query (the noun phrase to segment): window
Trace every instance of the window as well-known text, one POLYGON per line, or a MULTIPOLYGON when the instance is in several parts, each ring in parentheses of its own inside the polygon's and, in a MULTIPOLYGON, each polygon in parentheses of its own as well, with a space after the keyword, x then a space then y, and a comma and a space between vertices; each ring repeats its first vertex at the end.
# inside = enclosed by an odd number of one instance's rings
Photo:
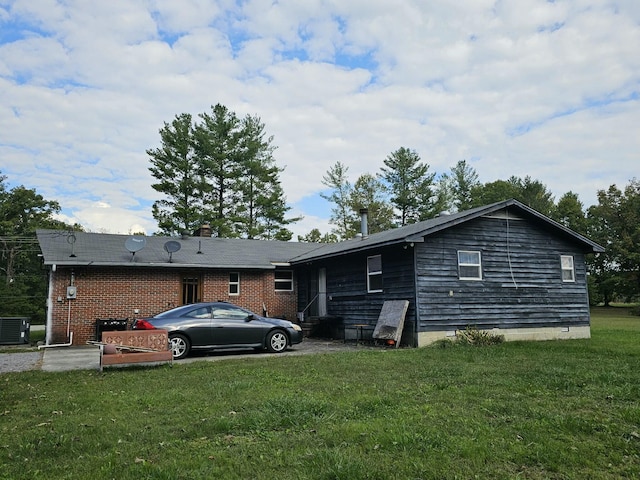
POLYGON ((383 287, 382 282, 382 266, 381 255, 367 257, 367 288, 369 293, 376 292, 381 292, 383 287))
POLYGON ((289 270, 276 270, 274 275, 275 281, 275 291, 293 291, 293 271, 289 270))
POLYGON ((213 312, 213 317, 219 319, 238 319, 244 320, 248 318, 249 312, 245 310, 235 306, 231 305, 225 305, 219 304, 214 307, 213 312))
POLYGON ((240 282, 239 273, 237 272, 230 272, 229 277, 229 295, 239 295, 240 291, 240 282))
POLYGON ((211 308, 209 307, 200 307, 186 313, 183 317, 202 319, 211 318, 211 308))
POLYGON ((482 280, 481 259, 481 253, 478 251, 458 251, 458 260, 459 278, 463 280, 482 280))
POLYGON ((574 260, 573 256, 567 255, 561 255, 561 259, 562 281, 565 282, 575 282, 574 260))

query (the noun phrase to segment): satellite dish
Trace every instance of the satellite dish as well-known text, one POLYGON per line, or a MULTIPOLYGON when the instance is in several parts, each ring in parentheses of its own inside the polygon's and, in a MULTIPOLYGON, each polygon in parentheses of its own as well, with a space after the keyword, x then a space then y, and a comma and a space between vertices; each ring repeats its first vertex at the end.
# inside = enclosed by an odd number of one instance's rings
POLYGON ((179 242, 175 241, 167 241, 164 245, 164 249, 169 253, 173 253, 178 251, 181 249, 181 245, 179 242))
POLYGON ((169 240, 171 241, 167 241, 164 245, 164 249, 169 253, 169 262, 173 261, 172 260, 172 254, 180 250, 181 248, 181 244, 177 241, 169 240))
POLYGON ((74 247, 76 242, 76 238, 75 234, 72 230, 67 237, 67 241, 71 246, 71 253, 70 257, 76 257, 74 247))
POLYGON ((134 254, 144 248, 146 244, 146 239, 143 237, 129 237, 125 242, 125 247, 130 253, 134 254))

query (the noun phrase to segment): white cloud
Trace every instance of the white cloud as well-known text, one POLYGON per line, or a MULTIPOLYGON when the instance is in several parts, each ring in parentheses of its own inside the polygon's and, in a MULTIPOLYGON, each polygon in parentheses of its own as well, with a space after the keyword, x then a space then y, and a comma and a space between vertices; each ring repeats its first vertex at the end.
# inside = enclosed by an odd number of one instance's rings
MULTIPOLYGON (((626 184, 636 174, 639 145, 633 127, 640 122, 640 55, 640 5, 632 0, 600 0, 496 2, 469 0, 461 3, 369 0, 249 1, 238 4, 231 0, 207 1, 91 2, 43 0, 18 0, 0 7, 0 169, 12 185, 23 184, 62 204, 63 215, 95 231, 123 232, 156 229, 150 208, 155 198, 145 150, 159 146, 158 130, 179 113, 199 114, 220 102, 239 114, 259 115, 277 144, 276 159, 286 168, 281 177, 293 215, 304 214, 298 207, 324 189, 320 179, 337 160, 347 165, 353 180, 362 173, 376 173, 387 155, 401 146, 415 149, 434 171, 445 172, 460 159, 468 159, 484 181, 528 175, 548 185, 558 197, 568 190, 576 191, 586 205, 594 203, 597 189, 626 184)), ((300 235, 321 224, 329 230, 327 219, 310 214, 293 229, 300 235)))

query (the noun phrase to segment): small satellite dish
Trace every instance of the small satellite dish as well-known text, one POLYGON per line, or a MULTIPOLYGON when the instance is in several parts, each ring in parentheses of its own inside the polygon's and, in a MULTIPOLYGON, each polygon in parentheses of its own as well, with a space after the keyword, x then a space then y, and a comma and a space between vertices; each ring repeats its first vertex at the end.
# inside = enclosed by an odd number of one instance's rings
POLYGON ((179 242, 175 241, 167 241, 164 245, 164 249, 169 253, 173 253, 178 251, 181 249, 181 245, 179 242))
POLYGON ((132 260, 135 256, 135 253, 141 250, 145 247, 146 243, 146 239, 143 237, 129 237, 125 242, 125 247, 132 255, 132 260))
POLYGON ((76 257, 74 246, 75 248, 76 238, 75 234, 72 230, 67 237, 67 241, 71 246, 71 252, 70 257, 76 257))
POLYGON ((146 239, 143 237, 129 237, 125 242, 125 248, 130 252, 134 254, 144 248, 146 244, 146 239))
POLYGON ((181 248, 181 244, 177 241, 169 240, 171 241, 167 241, 164 245, 164 249, 169 253, 169 262, 173 261, 172 260, 172 254, 180 250, 181 248))

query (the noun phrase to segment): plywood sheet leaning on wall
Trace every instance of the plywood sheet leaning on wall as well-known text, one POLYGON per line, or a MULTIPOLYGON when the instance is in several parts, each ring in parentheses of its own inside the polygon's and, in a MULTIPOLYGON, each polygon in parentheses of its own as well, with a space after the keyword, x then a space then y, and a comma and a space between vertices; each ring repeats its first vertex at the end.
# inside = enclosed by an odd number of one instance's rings
POLYGON ((409 304, 409 300, 386 300, 383 305, 375 328, 373 334, 373 339, 384 340, 390 344, 392 341, 397 349, 400 342, 406 314, 409 304))

